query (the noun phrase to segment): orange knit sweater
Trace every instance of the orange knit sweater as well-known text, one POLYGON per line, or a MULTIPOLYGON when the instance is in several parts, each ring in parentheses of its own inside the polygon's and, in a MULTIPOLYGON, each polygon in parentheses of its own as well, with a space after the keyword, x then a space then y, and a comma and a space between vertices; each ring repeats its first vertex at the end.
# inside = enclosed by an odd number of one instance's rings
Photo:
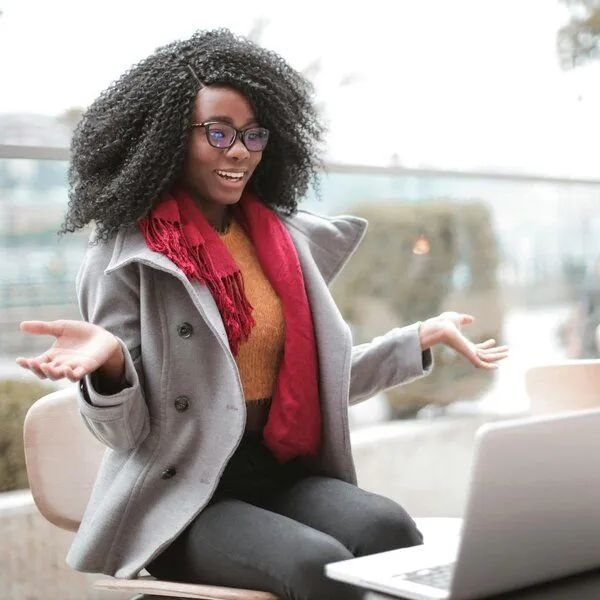
POLYGON ((243 386, 244 395, 247 402, 271 398, 273 391, 284 347, 285 324, 281 302, 264 273, 251 242, 240 225, 233 220, 229 230, 220 236, 235 261, 239 267, 243 277, 245 294, 253 309, 252 313, 255 323, 247 340, 241 344, 236 360, 243 386))

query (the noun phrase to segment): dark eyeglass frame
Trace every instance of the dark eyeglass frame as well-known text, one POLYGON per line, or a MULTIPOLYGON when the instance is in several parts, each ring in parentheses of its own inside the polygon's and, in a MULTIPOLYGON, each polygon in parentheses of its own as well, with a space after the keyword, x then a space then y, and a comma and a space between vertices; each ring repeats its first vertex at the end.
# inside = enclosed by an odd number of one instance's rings
POLYGON ((240 130, 236 128, 231 124, 223 121, 206 121, 201 123, 192 123, 191 127, 203 127, 205 131, 206 139, 211 146, 217 149, 226 150, 232 147, 239 138, 249 152, 262 152, 266 147, 269 139, 270 131, 264 127, 253 125, 240 130), (225 146, 217 146, 210 137, 209 132, 209 125, 224 125, 230 128, 234 131, 234 135, 230 143, 225 146), (251 149, 246 142, 246 134, 252 130, 260 130, 266 133, 266 139, 262 149, 258 150, 251 149))

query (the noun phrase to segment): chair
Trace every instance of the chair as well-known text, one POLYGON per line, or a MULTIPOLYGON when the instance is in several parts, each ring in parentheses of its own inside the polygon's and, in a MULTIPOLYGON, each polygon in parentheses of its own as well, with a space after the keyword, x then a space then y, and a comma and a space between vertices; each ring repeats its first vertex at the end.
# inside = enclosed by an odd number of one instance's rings
POLYGON ((530 400, 531 414, 543 414, 596 408, 600 408, 600 360, 590 359, 573 360, 536 366, 528 369, 525 376, 526 390, 530 400))
MULTIPOLYGON (((76 401, 76 390, 74 386, 46 395, 33 404, 26 415, 24 426, 24 442, 27 474, 33 499, 42 516, 55 526, 73 532, 77 531, 93 485, 105 448, 86 428, 80 416, 76 401)), ((95 587, 118 592, 129 592, 133 594, 147 594, 156 597, 171 597, 208 600, 278 600, 275 595, 265 592, 213 586, 160 581, 149 576, 131 580, 104 578, 93 583, 95 587)))
MULTIPOLYGON (((48 394, 33 404, 26 415, 24 426, 24 438, 26 465, 30 488, 34 501, 42 516, 55 526, 73 532, 77 531, 92 489, 105 448, 88 430, 81 419, 77 405, 75 385, 68 388, 48 394)), ((119 592, 150 595, 154 597, 171 597, 207 600, 278 600, 276 596, 267 592, 213 586, 161 581, 148 576, 130 580, 106 578, 94 582, 94 587, 119 592)), ((461 518, 416 518, 417 525, 429 541, 457 535, 461 524, 461 518)))

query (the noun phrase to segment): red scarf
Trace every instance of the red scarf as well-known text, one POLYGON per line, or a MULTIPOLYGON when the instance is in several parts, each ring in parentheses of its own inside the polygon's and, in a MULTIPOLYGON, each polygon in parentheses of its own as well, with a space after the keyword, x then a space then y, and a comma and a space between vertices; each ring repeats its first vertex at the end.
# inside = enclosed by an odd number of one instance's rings
MULTIPOLYGON (((317 352, 312 318, 298 256, 288 231, 274 212, 263 204, 256 196, 245 193, 235 209, 236 217, 250 238, 265 275, 282 302, 285 330, 284 352, 278 373, 267 423, 263 431, 264 443, 281 463, 295 457, 316 455, 320 442, 321 419, 319 402, 317 352)), ((225 246, 193 200, 183 190, 177 190, 162 199, 139 224, 149 249, 165 255, 175 263, 190 280, 196 280, 208 287, 221 314, 232 352, 235 356, 242 342, 247 339, 254 324, 251 306, 245 296, 242 273, 225 246)))

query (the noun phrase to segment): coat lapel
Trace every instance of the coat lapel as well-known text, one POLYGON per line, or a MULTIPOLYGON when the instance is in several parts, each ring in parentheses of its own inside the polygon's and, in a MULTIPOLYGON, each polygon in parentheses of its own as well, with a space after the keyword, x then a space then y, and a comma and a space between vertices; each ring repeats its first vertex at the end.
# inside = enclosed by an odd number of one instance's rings
POLYGON ((142 235, 138 229, 132 229, 121 230, 117 236, 112 258, 104 273, 109 273, 133 262, 137 262, 170 274, 180 280, 190 295, 200 314, 218 337, 229 348, 228 338, 217 306, 210 292, 206 286, 196 281, 190 282, 184 273, 167 257, 148 248, 142 235))
MULTIPOLYGON (((327 373, 332 370, 332 358, 339 355, 339 348, 349 334, 327 287, 347 262, 361 241, 366 229, 366 221, 356 217, 324 217, 300 210, 294 217, 282 217, 297 250, 305 281, 309 302, 312 309, 320 357, 329 357, 327 361, 321 358, 321 373, 327 373)), ((133 262, 137 262, 173 275, 182 282, 188 291, 203 318, 228 347, 227 337, 219 311, 207 287, 197 282, 190 282, 185 275, 169 258, 148 248, 142 235, 136 227, 120 230, 117 236, 112 258, 105 272, 109 273, 133 262)))
POLYGON ((296 215, 290 218, 284 217, 282 219, 293 239, 300 257, 306 259, 310 257, 313 261, 322 279, 329 285, 335 278, 351 257, 359 245, 366 231, 367 223, 364 219, 351 216, 329 217, 321 216, 305 211, 299 211, 296 215))
POLYGON ((347 458, 351 457, 347 408, 352 344, 351 332, 339 311, 327 286, 344 266, 362 239, 367 223, 361 219, 343 217, 336 221, 322 219, 321 225, 326 227, 326 231, 320 231, 306 222, 315 215, 299 215, 305 220, 287 223, 293 241, 297 249, 313 319, 319 359, 319 387, 323 437, 320 455, 321 467, 325 474, 344 473, 347 481, 354 481, 356 477, 353 465, 347 458), (340 447, 346 450, 340 453, 340 447), (346 460, 344 464, 338 462, 346 460))

